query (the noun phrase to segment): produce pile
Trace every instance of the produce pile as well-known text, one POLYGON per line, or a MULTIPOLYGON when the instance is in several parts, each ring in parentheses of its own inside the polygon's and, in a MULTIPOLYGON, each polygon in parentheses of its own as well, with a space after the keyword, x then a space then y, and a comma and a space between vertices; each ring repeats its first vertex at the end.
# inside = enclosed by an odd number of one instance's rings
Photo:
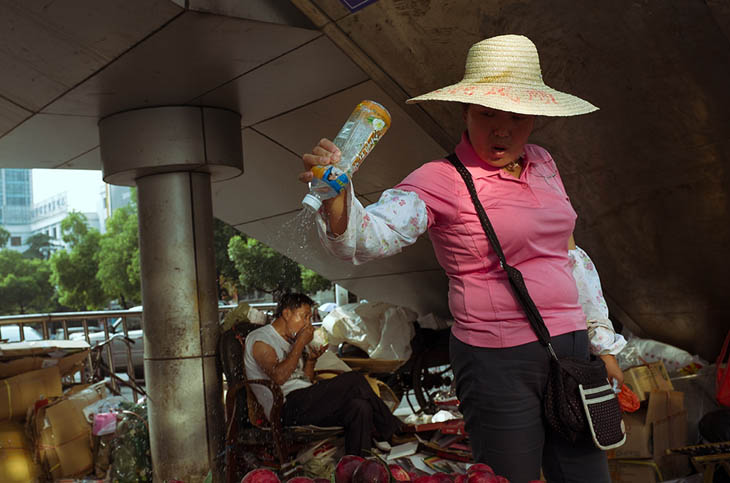
MULTIPOLYGON (((409 472, 396 464, 388 464, 378 457, 368 459, 359 456, 345 455, 339 461, 336 466, 331 479, 321 478, 296 477, 286 480, 286 483, 393 483, 403 481, 407 481, 415 483, 510 483, 505 476, 496 475, 490 466, 480 463, 471 465, 464 474, 455 474, 437 473, 429 475, 420 475, 414 472, 409 472)), ((240 483, 282 483, 277 474, 271 470, 260 468, 251 471, 244 476, 240 483)), ((529 483, 539 483, 538 479, 529 483)))

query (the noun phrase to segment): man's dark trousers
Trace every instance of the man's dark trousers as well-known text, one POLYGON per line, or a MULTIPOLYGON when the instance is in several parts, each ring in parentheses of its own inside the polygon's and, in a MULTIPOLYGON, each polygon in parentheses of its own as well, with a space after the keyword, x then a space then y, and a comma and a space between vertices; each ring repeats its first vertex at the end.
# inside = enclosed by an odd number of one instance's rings
POLYGON ((379 439, 388 440, 399 427, 400 423, 385 404, 373 391, 364 376, 355 372, 347 372, 334 378, 321 381, 309 387, 293 391, 286 396, 282 417, 284 426, 295 425, 340 426, 345 427, 345 454, 361 455, 371 448, 374 429, 379 439))

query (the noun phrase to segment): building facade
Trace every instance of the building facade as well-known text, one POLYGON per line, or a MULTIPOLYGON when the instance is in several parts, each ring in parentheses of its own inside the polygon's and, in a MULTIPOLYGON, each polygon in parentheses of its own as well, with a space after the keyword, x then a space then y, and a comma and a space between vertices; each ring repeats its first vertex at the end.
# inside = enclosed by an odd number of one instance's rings
POLYGON ((106 221, 116 209, 120 208, 127 205, 131 202, 132 196, 131 188, 124 186, 111 185, 105 183, 102 188, 99 194, 99 200, 97 204, 97 210, 99 229, 103 235, 106 231, 106 221))
POLYGON ((30 217, 30 213, 32 202, 32 184, 31 171, 26 169, 0 169, 0 225, 13 225, 25 223, 30 217))
MULTIPOLYGON (((8 248, 22 252, 29 249, 28 238, 37 234, 45 234, 49 236, 55 249, 65 248, 66 244, 62 240, 61 222, 70 212, 67 193, 63 192, 52 196, 37 203, 33 203, 32 174, 31 169, 0 169, 0 225, 11 234, 6 247, 1 248, 8 248)), ((95 212, 85 212, 87 223, 90 228, 100 229, 100 215, 95 212)))

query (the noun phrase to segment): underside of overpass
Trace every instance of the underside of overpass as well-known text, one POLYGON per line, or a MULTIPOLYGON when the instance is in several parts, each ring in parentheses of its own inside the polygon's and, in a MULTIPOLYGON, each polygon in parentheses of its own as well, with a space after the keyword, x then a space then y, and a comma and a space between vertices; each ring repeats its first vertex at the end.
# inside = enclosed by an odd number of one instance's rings
POLYGON ((420 164, 450 152, 462 130, 460 108, 447 103, 403 104, 406 98, 461 80, 467 47, 480 39, 509 32, 529 36, 539 48, 545 83, 588 100, 602 109, 584 117, 539 119, 531 140, 552 152, 579 217, 575 237, 596 263, 613 316, 634 331, 713 359, 730 324, 729 242, 730 144, 730 4, 723 0, 617 0, 589 5, 566 0, 448 0, 378 0, 353 13, 339 0, 134 0, 76 0, 71 2, 5 0, 0 5, 0 168, 102 169, 99 122, 120 112, 164 106, 204 106, 239 113, 244 170, 212 173, 212 214, 365 298, 393 302, 426 313, 448 314, 446 277, 438 266, 427 236, 398 256, 357 267, 330 259, 309 232, 307 241, 294 240, 293 226, 305 188, 295 179, 302 166, 299 157, 324 136, 332 137, 357 102, 368 97, 385 105, 393 115, 392 128, 355 178, 356 195, 367 205, 420 164))

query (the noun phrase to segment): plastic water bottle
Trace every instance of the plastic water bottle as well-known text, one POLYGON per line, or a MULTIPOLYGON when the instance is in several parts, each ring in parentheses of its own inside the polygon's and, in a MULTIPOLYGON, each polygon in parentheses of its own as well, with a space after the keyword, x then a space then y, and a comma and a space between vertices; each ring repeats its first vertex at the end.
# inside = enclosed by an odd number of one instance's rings
POLYGON ((333 142, 340 150, 341 154, 340 160, 336 165, 314 166, 311 170, 314 176, 309 185, 310 191, 302 201, 304 207, 317 212, 321 206, 322 201, 337 196, 349 183, 351 177, 357 170, 365 158, 389 128, 391 121, 390 113, 381 105, 371 100, 364 100, 358 104, 338 133, 333 142))

